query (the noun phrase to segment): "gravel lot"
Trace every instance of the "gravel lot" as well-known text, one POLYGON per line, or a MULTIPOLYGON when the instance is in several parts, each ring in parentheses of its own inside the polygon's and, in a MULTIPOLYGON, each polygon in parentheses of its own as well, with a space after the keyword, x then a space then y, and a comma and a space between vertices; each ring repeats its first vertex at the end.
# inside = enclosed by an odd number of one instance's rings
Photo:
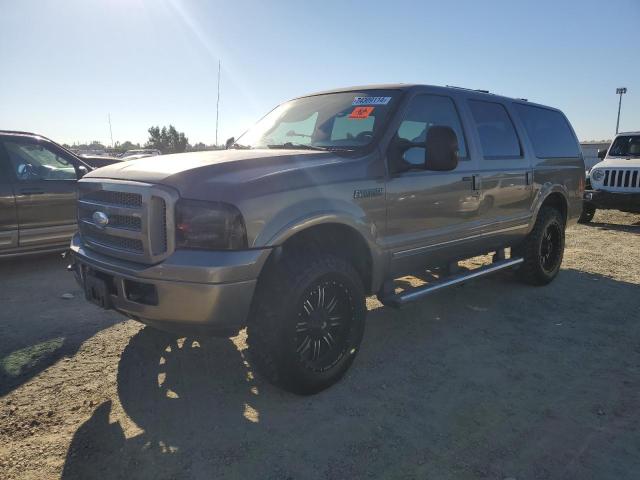
POLYGON ((640 215, 598 211, 593 224, 569 229, 563 270, 552 286, 537 288, 516 284, 509 272, 440 293, 400 311, 382 307, 372 298, 363 347, 348 375, 336 386, 314 397, 300 397, 281 392, 255 377, 242 339, 176 339, 87 304, 57 255, 0 262, 0 473, 1 479, 94 478, 183 478, 336 479, 340 478, 519 479, 640 479, 640 215))

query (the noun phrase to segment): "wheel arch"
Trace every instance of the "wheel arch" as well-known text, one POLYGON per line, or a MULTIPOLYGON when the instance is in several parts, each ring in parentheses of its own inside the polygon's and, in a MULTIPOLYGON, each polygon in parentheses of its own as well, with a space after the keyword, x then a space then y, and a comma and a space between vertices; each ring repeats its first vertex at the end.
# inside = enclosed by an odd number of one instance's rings
POLYGON ((565 187, 561 185, 549 185, 541 190, 538 195, 539 199, 536 203, 536 207, 531 221, 530 230, 532 229, 539 214, 540 210, 543 206, 553 206, 559 210, 564 220, 566 226, 568 220, 569 210, 568 193, 565 187))
POLYGON ((259 276, 258 284, 269 269, 269 265, 273 262, 277 262, 281 255, 285 255, 292 249, 306 249, 311 248, 316 251, 336 254, 349 260, 360 274, 366 292, 371 293, 377 290, 382 283, 384 261, 385 255, 375 242, 375 226, 370 226, 364 222, 357 222, 351 216, 347 216, 337 212, 324 212, 295 221, 283 228, 268 242, 273 249, 259 276))

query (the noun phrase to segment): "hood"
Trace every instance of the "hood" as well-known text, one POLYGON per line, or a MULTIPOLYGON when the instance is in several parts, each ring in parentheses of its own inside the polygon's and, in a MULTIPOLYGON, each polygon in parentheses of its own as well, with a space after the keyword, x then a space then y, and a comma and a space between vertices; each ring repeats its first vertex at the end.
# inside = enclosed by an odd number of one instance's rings
POLYGON ((600 162, 593 166, 593 169, 598 168, 636 168, 640 167, 640 157, 607 157, 606 159, 600 162))
POLYGON ((308 150, 240 150, 232 149, 146 157, 142 159, 120 162, 89 173, 85 178, 101 178, 137 181, 171 186, 179 189, 181 185, 208 182, 215 179, 215 183, 228 184, 246 183, 267 176, 286 171, 324 165, 342 161, 334 153, 308 150))

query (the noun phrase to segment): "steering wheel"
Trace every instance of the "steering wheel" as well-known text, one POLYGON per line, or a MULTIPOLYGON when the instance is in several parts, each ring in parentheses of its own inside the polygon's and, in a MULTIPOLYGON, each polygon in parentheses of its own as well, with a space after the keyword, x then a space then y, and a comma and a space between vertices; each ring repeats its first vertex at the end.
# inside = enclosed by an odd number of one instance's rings
POLYGON ((34 176, 35 172, 34 166, 32 164, 26 163, 20 163, 17 167, 17 176, 22 180, 26 180, 33 176, 34 176))

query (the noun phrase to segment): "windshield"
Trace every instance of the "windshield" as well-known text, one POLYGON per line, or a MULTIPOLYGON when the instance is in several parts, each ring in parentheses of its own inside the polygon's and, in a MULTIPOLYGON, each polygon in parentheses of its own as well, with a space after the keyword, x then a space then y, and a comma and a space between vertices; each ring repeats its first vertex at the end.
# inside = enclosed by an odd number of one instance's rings
POLYGON ((640 135, 628 135, 626 136, 620 136, 616 138, 608 153, 608 156, 640 157, 640 135))
POLYGON ((375 135, 384 128, 390 109, 397 102, 398 90, 369 90, 364 92, 349 92, 324 94, 292 100, 277 107, 246 132, 233 144, 232 148, 279 148, 284 149, 288 148, 346 150, 351 150, 363 147, 371 143, 375 135))

